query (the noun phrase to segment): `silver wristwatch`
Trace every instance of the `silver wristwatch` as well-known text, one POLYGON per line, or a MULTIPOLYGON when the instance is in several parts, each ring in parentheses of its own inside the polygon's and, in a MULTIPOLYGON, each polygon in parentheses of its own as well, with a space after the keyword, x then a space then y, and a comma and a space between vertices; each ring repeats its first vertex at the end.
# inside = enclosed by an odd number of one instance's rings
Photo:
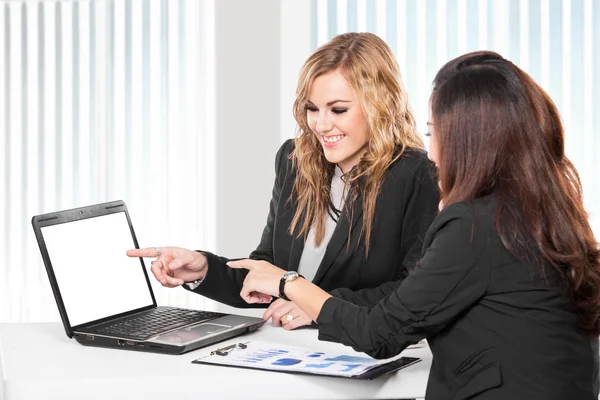
POLYGON ((286 283, 297 279, 297 278, 302 277, 303 279, 303 276, 297 273, 299 272, 295 271, 288 271, 283 274, 283 275, 280 280, 279 291, 279 298, 281 298, 288 301, 290 300, 285 294, 284 290, 285 286, 286 283))

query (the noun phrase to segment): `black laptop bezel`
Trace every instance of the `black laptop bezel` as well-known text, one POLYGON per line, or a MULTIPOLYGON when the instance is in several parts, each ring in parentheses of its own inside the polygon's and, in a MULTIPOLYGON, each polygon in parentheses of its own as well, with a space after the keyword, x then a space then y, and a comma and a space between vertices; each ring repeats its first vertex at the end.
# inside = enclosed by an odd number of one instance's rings
POLYGON ((73 338, 75 331, 80 327, 92 325, 149 310, 157 307, 156 301, 145 265, 143 259, 139 258, 140 262, 152 300, 152 304, 137 309, 91 321, 75 326, 71 326, 67 313, 53 269, 49 254, 42 234, 41 228, 70 222, 103 216, 117 213, 124 212, 128 223, 129 229, 133 239, 135 248, 139 248, 139 246, 125 202, 120 200, 110 202, 102 203, 89 206, 76 208, 44 214, 32 217, 32 225, 44 264, 66 333, 69 338, 73 338))

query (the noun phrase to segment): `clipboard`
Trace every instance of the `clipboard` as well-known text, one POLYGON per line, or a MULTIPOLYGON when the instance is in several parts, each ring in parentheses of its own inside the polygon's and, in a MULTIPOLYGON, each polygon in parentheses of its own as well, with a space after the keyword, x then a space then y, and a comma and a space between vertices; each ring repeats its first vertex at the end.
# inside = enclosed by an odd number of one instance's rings
POLYGON ((420 362, 421 358, 400 356, 384 360, 377 360, 367 356, 346 354, 338 351, 326 352, 314 351, 304 347, 277 344, 269 342, 255 341, 246 341, 214 349, 191 362, 195 364, 200 364, 249 369, 255 369, 276 372, 304 374, 365 380, 371 380, 383 375, 390 373, 420 362))

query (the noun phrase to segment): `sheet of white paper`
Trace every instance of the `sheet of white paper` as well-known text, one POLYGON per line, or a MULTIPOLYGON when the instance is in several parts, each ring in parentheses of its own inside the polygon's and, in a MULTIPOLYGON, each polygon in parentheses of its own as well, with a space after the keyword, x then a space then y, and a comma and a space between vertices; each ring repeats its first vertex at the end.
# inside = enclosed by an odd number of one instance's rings
POLYGON ((210 350, 204 353, 197 361, 225 365, 294 372, 308 372, 314 374, 345 376, 355 376, 380 365, 385 364, 400 357, 400 355, 393 358, 381 360, 374 359, 365 355, 350 355, 342 353, 313 351, 307 348, 262 341, 247 342, 247 349, 234 348, 224 356, 216 355, 210 355, 210 350))

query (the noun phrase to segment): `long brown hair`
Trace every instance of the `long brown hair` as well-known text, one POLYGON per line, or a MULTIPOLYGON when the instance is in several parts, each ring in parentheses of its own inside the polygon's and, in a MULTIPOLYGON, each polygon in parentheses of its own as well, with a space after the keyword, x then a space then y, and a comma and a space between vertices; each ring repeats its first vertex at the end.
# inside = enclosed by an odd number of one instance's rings
POLYGON ((557 108, 545 91, 522 70, 496 53, 483 51, 466 54, 447 63, 435 77, 431 105, 435 139, 439 150, 438 161, 441 195, 445 205, 494 194, 498 202, 496 225, 502 243, 512 255, 532 265, 541 265, 545 261, 557 270, 567 284, 568 290, 578 314, 582 329, 597 336, 600 332, 600 250, 592 231, 583 205, 581 184, 577 171, 564 152, 564 131, 557 108))
POLYGON ((309 231, 314 225, 316 245, 320 244, 324 238, 326 222, 331 207, 330 188, 335 166, 326 160, 321 144, 308 125, 306 108, 311 85, 316 78, 332 71, 339 70, 357 94, 369 126, 369 138, 366 151, 357 165, 344 175, 344 179, 350 186, 344 209, 352 221, 351 211, 359 192, 363 192, 363 224, 361 233, 365 238, 368 253, 376 201, 386 172, 390 165, 401 156, 406 147, 424 148, 423 141, 417 132, 414 118, 409 106, 406 92, 401 81, 399 67, 390 48, 382 39, 371 33, 345 33, 337 36, 314 52, 303 65, 299 77, 294 108, 294 116, 298 125, 298 134, 295 140, 295 149, 291 156, 297 174, 290 199, 297 204, 289 232, 306 238, 309 231))

